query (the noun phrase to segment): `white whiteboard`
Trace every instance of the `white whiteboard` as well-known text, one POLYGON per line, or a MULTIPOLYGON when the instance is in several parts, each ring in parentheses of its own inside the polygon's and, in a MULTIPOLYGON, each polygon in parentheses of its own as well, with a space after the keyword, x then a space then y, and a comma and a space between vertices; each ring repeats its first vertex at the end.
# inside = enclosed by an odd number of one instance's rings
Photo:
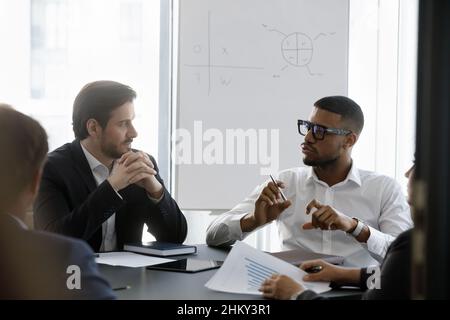
POLYGON ((324 96, 347 95, 349 0, 181 0, 179 4, 179 33, 177 130, 173 137, 173 151, 172 158, 175 162, 175 198, 182 209, 229 209, 248 195, 255 186, 267 179, 267 173, 292 167, 303 165, 299 147, 303 139, 297 132, 297 119, 307 119, 315 101, 324 96), (236 129, 242 129, 247 136, 240 146, 234 136, 239 133, 236 129), (238 160, 238 147, 244 151, 238 160))

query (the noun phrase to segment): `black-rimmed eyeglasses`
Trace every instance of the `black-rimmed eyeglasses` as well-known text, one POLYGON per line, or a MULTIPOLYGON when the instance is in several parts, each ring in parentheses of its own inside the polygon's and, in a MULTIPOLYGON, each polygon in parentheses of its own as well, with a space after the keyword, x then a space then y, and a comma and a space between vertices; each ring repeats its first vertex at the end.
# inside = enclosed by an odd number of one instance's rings
POLYGON ((325 136, 326 133, 338 135, 347 135, 353 132, 351 130, 334 128, 329 128, 304 120, 298 120, 297 125, 298 123, 298 131, 300 135, 306 136, 306 135, 311 129, 314 139, 319 140, 323 140, 325 136))

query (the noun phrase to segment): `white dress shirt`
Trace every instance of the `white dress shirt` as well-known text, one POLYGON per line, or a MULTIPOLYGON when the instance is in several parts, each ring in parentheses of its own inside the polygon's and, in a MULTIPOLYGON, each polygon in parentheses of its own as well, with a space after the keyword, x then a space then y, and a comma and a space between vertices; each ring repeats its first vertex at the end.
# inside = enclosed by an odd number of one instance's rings
MULTIPOLYGON (((330 187, 324 182, 319 180, 312 167, 300 168, 294 168, 282 171, 278 175, 278 180, 284 181, 285 187, 282 191, 292 203, 276 220, 283 250, 288 250, 300 247, 316 252, 327 254, 338 255, 346 257, 346 262, 356 266, 367 266, 377 264, 385 255, 389 245, 398 234, 413 227, 409 206, 399 184, 392 178, 371 172, 358 169, 353 164, 350 172, 344 181, 330 187), (370 228, 370 236, 367 243, 360 243, 352 236, 341 230, 303 230, 301 225, 311 221, 311 215, 306 215, 306 206, 313 199, 330 206, 349 217, 355 217, 364 222, 370 228)), ((254 211, 256 201, 262 190, 270 180, 253 190, 250 196, 236 206, 213 221, 207 229, 207 243, 211 245, 232 244, 236 240, 243 240, 249 233, 243 233, 240 226, 240 221, 243 216, 254 211)))
MULTIPOLYGON (((99 252, 109 251, 113 251, 117 250, 117 241, 115 225, 115 212, 102 225, 102 241, 99 252)), ((88 162, 91 170, 96 182, 97 186, 104 182, 108 178, 110 174, 110 170, 93 156, 80 142, 81 147, 88 162)), ((120 194, 116 191, 117 195, 121 198, 120 194)))

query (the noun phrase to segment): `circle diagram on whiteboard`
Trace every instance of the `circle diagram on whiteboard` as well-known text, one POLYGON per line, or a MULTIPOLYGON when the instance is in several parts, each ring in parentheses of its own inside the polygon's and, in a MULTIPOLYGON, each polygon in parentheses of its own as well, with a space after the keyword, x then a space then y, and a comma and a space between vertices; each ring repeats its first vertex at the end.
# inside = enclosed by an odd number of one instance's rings
POLYGON ((294 66, 304 66, 310 63, 313 55, 313 43, 310 37, 305 34, 296 32, 285 37, 282 42, 281 47, 282 54, 285 61, 294 66))
POLYGON ((322 76, 324 73, 312 72, 309 65, 313 59, 314 53, 314 41, 315 41, 322 36, 333 35, 336 33, 334 32, 329 32, 328 34, 320 33, 312 39, 309 35, 299 32, 295 32, 288 34, 286 34, 274 28, 272 28, 265 24, 262 24, 263 27, 270 32, 275 32, 283 36, 281 44, 281 50, 282 58, 289 64, 282 67, 281 70, 285 70, 289 65, 296 67, 305 67, 311 76, 322 76))

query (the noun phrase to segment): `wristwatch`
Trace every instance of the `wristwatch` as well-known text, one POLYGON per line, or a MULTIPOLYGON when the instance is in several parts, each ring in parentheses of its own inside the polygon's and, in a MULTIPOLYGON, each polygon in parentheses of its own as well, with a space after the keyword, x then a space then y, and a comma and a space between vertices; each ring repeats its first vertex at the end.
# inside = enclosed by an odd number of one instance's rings
POLYGON ((352 233, 350 234, 355 237, 355 238, 359 236, 363 229, 365 225, 365 224, 358 219, 359 218, 353 217, 354 220, 357 221, 357 225, 353 231, 348 233, 352 233))

